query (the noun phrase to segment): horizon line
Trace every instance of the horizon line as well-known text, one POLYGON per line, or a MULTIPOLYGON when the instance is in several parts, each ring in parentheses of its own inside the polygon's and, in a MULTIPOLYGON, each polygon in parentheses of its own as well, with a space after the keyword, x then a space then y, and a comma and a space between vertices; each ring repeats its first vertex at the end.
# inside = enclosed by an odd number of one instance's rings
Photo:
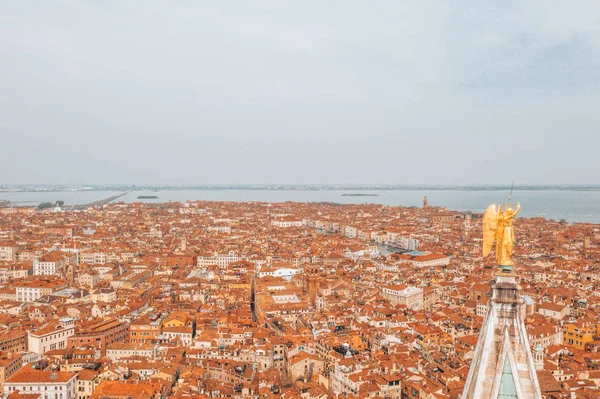
POLYGON ((293 188, 309 187, 332 188, 368 188, 372 189, 391 188, 425 188, 429 189, 442 188, 475 188, 498 189, 509 189, 514 188, 515 190, 537 188, 596 188, 600 189, 600 183, 546 183, 544 184, 534 183, 516 185, 506 184, 465 183, 459 184, 437 183, 54 183, 50 184, 44 183, 27 183, 5 184, 0 183, 0 188, 24 188, 28 187, 63 188, 85 188, 89 187, 90 189, 115 187, 116 188, 158 188, 162 187, 177 188, 220 187, 224 188, 235 187, 245 188, 260 187, 293 188))

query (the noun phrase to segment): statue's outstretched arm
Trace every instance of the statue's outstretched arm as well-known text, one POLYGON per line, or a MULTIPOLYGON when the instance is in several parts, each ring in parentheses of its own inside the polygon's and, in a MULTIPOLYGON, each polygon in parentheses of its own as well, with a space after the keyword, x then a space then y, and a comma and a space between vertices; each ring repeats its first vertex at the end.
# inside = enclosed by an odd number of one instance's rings
POLYGON ((519 213, 521 208, 520 203, 517 203, 517 206, 515 211, 513 215, 514 218, 518 213, 519 213))

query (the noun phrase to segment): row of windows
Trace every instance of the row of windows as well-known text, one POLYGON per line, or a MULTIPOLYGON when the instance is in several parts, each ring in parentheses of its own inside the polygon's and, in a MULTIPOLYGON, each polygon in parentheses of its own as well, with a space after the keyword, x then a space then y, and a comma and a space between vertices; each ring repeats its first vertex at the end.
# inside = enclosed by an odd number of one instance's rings
POLYGON ((66 341, 62 341, 57 344, 58 343, 51 344, 49 348, 45 346, 42 348, 43 352, 46 352, 48 350, 54 350, 58 348, 59 349, 63 349, 66 347, 65 342, 66 341))
MULTIPOLYGON (((35 386, 22 386, 8 387, 8 391, 13 391, 17 390, 25 392, 26 391, 41 391, 41 387, 39 385, 35 386)), ((64 386, 56 386, 52 385, 50 391, 55 390, 63 391, 64 386)), ((44 391, 49 391, 48 386, 44 386, 44 391)), ((70 388, 71 383, 69 383, 67 389, 70 388)), ((62 398, 62 394, 60 394, 61 399, 62 398)))
MULTIPOLYGON (((568 339, 568 343, 572 345, 582 345, 585 343, 582 341, 575 340, 571 339, 568 339)), ((564 338, 563 341, 566 342, 567 342, 567 338, 564 338)))
POLYGON ((64 337, 66 333, 67 332, 60 332, 62 333, 55 334, 51 336, 43 338, 40 339, 40 342, 46 342, 52 339, 54 339, 60 337, 64 337))
POLYGON ((135 332, 131 332, 131 336, 137 336, 135 335, 143 336, 147 336, 152 335, 150 336, 154 336, 157 334, 154 332, 138 332, 140 333, 135 332))

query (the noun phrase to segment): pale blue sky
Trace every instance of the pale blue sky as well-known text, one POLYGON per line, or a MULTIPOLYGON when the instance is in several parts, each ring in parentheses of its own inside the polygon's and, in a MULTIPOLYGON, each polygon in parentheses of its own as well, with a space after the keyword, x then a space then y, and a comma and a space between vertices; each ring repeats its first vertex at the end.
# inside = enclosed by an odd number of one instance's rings
POLYGON ((596 0, 566 1, 309 1, 158 1, 1 0, 0 9, 0 184, 37 183, 188 183, 301 183, 510 184, 514 179, 521 183, 600 183, 597 149, 600 145, 600 3, 596 0))

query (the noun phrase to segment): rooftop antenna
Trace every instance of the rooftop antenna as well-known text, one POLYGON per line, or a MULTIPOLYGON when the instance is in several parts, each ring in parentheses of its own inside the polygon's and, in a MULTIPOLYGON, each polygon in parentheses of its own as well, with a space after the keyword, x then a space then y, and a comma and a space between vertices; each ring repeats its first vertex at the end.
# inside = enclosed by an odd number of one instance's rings
POLYGON ((512 197, 514 186, 514 181, 513 181, 510 192, 508 196, 508 201, 509 203, 512 197))

